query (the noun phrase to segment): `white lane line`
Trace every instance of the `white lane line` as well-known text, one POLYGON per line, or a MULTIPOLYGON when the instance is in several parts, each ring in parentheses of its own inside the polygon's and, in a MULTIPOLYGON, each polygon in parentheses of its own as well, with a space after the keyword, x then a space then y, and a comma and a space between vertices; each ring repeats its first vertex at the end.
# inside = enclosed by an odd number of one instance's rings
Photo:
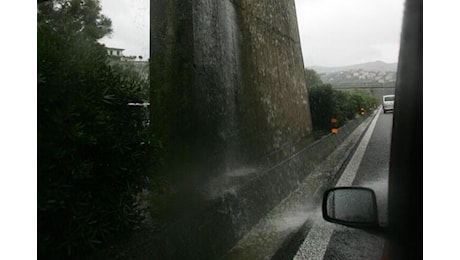
POLYGON ((381 112, 381 107, 377 112, 377 114, 371 123, 361 142, 358 147, 339 180, 336 185, 336 187, 343 186, 348 186, 352 185, 353 181, 355 178, 360 165, 363 158, 369 142, 381 112))
MULTIPOLYGON (((323 220, 316 221, 293 259, 298 260, 305 259, 312 260, 322 260, 323 258, 334 230, 335 226, 334 224, 328 223, 323 220)), ((341 177, 335 186, 351 186, 355 177, 373 132, 381 111, 381 108, 380 108, 365 134, 353 156, 349 162, 341 177)))

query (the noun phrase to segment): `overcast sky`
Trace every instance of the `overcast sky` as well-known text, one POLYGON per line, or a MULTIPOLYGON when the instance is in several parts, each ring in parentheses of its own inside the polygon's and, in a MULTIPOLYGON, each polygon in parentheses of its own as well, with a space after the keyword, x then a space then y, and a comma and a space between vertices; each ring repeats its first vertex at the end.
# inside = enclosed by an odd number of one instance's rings
POLYGON ((146 60, 149 56, 149 14, 150 0, 100 0, 102 8, 101 13, 112 19, 112 26, 113 32, 111 36, 103 38, 99 41, 103 43, 108 47, 121 48, 126 50, 122 53, 128 56, 142 56, 146 60))
POLYGON ((402 21, 404 0, 295 0, 303 54, 305 66, 317 65, 322 66, 338 66, 355 64, 379 60, 386 62, 397 62, 399 50, 399 44, 402 21))
MULTIPOLYGON (((402 20, 404 0, 295 0, 303 54, 305 66, 342 66, 379 60, 390 63, 397 62, 399 50, 399 43, 402 20)), ((102 13, 112 19, 113 33, 111 37, 106 37, 101 40, 106 46, 126 49, 123 54, 149 57, 149 0, 100 0, 102 7, 102 13)))

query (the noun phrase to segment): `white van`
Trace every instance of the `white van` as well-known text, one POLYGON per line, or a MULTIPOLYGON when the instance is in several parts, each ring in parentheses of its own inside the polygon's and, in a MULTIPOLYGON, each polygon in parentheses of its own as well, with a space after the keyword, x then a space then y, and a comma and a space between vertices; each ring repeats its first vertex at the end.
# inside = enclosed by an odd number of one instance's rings
POLYGON ((382 102, 383 112, 386 113, 388 112, 386 111, 393 111, 394 109, 394 101, 395 95, 384 95, 383 98, 383 104, 382 102))

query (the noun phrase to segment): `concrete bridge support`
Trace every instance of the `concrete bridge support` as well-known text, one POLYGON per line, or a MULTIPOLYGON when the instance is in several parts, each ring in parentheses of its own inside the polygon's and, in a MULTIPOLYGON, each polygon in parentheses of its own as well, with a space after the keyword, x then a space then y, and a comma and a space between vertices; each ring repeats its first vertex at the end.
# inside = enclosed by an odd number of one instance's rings
POLYGON ((309 142, 312 129, 303 68, 303 64, 294 1, 269 1, 225 0, 221 1, 199 0, 151 0, 151 50, 152 122, 174 156, 181 155, 183 159, 207 165, 206 170, 198 166, 197 171, 206 171, 213 176, 223 169, 236 169, 244 165, 258 163, 268 156, 273 156, 279 159, 290 155, 298 144, 304 145, 309 142))
POLYGON ((159 239, 163 252, 155 252, 164 257, 199 255, 204 259, 213 259, 228 249, 265 214, 293 189, 306 174, 305 165, 314 165, 306 160, 287 163, 277 170, 268 170, 299 153, 313 141, 312 128, 294 0, 281 1, 273 0, 151 0, 151 38, 150 61, 151 101, 151 121, 156 133, 160 135, 165 145, 166 156, 164 171, 183 183, 181 188, 187 198, 180 205, 182 219, 177 221, 165 234, 169 239, 159 239), (181 249, 168 248, 168 243, 181 244, 181 249))

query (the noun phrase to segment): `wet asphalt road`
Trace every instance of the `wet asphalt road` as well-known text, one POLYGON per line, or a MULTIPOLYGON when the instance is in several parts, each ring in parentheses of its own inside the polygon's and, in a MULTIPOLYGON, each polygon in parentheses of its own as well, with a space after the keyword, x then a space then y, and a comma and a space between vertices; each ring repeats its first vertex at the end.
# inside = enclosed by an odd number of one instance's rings
MULTIPOLYGON (((362 186, 372 188, 376 193, 379 210, 379 219, 380 223, 385 225, 387 221, 387 198, 389 162, 392 123, 393 117, 393 113, 384 114, 381 110, 379 116, 369 140, 367 147, 358 168, 356 172, 356 176, 352 184, 354 186, 362 186)), ((330 223, 320 223, 321 228, 324 227, 326 240, 323 244, 327 247, 321 257, 313 257, 316 259, 365 260, 382 259, 384 239, 381 237, 364 231, 330 223)), ((304 259, 306 256, 300 257, 298 256, 294 259, 304 259)))

